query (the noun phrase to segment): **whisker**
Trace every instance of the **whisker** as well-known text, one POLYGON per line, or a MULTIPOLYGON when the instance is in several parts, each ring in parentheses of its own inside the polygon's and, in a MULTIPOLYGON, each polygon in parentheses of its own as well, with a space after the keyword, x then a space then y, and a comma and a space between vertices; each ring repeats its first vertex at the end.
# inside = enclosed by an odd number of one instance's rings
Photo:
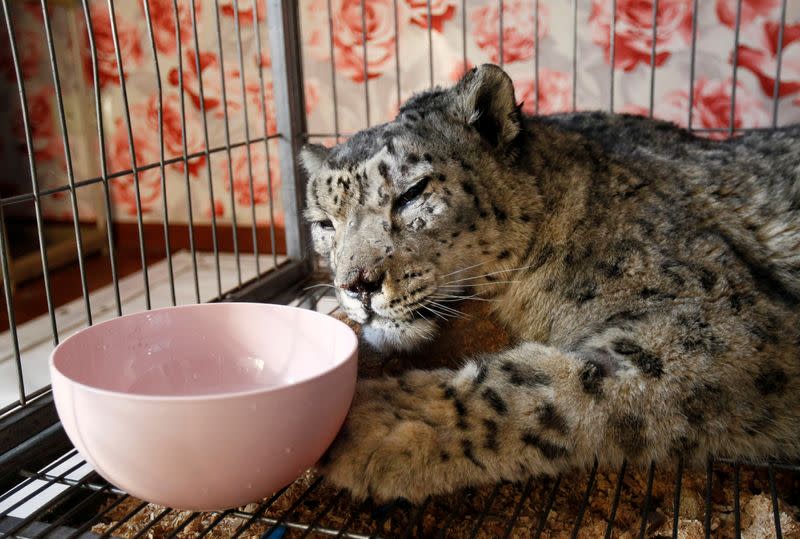
POLYGON ((464 317, 465 316, 459 314, 448 311, 443 310, 439 307, 434 307, 428 306, 428 309, 439 313, 445 316, 445 317, 449 317, 463 319, 464 317))
MULTIPOLYGON (((407 307, 403 307, 407 314, 413 319, 414 313, 414 312, 411 308, 406 306, 407 307)), ((429 322, 429 319, 426 317, 418 310, 417 313, 421 317, 426 321, 429 322)))
POLYGON ((496 271, 473 277, 464 278, 448 281, 448 284, 456 283, 464 281, 474 280, 503 273, 515 271, 521 271, 532 267, 535 265, 528 265, 522 267, 505 269, 496 271))
POLYGON ((434 310, 429 306, 425 305, 420 308, 421 309, 426 309, 432 313, 433 314, 445 321, 448 319, 441 314, 434 310))
POLYGON ((488 263, 492 261, 491 260, 487 260, 458 270, 452 272, 444 275, 441 277, 446 277, 455 274, 463 272, 488 263))
POLYGON ((514 280, 510 281, 495 281, 484 283, 473 283, 469 284, 457 285, 448 284, 440 285, 440 288, 455 288, 462 289, 466 286, 471 287, 486 286, 504 284, 508 284, 520 282, 519 280, 514 280))
POLYGON ((498 299, 482 298, 479 294, 475 294, 467 296, 456 295, 448 294, 436 294, 431 296, 433 299, 437 299, 441 301, 446 303, 451 302, 456 302, 460 301, 471 300, 491 302, 495 302, 499 301, 498 299))
POLYGON ((325 283, 318 283, 304 288, 303 291, 304 291, 315 288, 322 287, 328 287, 333 289, 337 288, 333 285, 325 283))
POLYGON ((435 301, 431 301, 428 303, 435 306, 442 311, 446 313, 450 313, 454 316, 467 316, 463 312, 451 307, 442 304, 435 301))
POLYGON ((463 319, 467 319, 467 315, 453 308, 446 306, 440 304, 434 301, 432 301, 425 304, 431 309, 433 309, 440 313, 445 315, 445 316, 463 319))

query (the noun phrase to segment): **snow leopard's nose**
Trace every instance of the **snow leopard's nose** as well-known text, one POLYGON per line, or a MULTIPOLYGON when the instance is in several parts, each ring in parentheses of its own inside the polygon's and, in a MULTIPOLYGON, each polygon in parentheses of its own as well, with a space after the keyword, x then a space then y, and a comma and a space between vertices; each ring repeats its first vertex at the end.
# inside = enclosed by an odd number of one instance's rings
POLYGON ((349 296, 358 298, 364 303, 368 305, 372 295, 380 291, 385 277, 385 273, 381 273, 376 275, 370 275, 363 268, 354 273, 354 277, 349 281, 340 285, 349 296))

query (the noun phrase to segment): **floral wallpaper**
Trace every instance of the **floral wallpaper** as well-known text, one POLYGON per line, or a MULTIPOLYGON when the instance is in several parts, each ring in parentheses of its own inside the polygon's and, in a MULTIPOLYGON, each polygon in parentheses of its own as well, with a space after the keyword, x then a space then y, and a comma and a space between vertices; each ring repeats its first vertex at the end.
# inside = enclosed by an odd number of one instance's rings
MULTIPOLYGON (((335 137, 393 118, 400 102, 418 90, 455 81, 469 67, 486 62, 503 63, 513 79, 525 112, 546 114, 573 109, 573 57, 577 74, 574 105, 577 110, 610 109, 612 75, 614 111, 649 114, 654 0, 617 0, 615 24, 611 0, 577 0, 577 28, 574 57, 572 1, 536 0, 501 0, 479 0, 373 0, 299 0, 308 131, 315 142, 334 143, 335 137), (611 27, 615 35, 612 55, 611 27)), ((187 223, 190 200, 196 223, 208 223, 213 212, 219 222, 249 224, 253 202, 258 223, 268 223, 270 196, 276 204, 275 224, 280 224, 279 173, 275 140, 266 145, 262 137, 276 133, 266 0, 238 0, 243 66, 239 64, 233 0, 219 0, 219 13, 211 0, 177 0, 181 43, 177 42, 172 0, 148 0, 162 91, 166 191, 157 165, 139 173, 141 207, 145 221, 162 221, 165 200, 171 223, 187 223), (256 51, 255 27, 259 27, 262 51, 256 51), (182 137, 181 102, 185 113, 186 141, 182 137), (193 33, 192 1, 197 25, 197 47, 193 33), (184 144, 190 159, 183 164, 184 144), (247 135, 258 142, 244 145, 247 135)), ((693 0, 658 0, 656 15, 653 115, 687 126, 692 101, 692 127, 713 138, 725 138, 732 118, 734 128, 768 127, 800 121, 800 0, 742 0, 740 11, 735 0, 699 0, 695 53, 692 58, 693 0), (777 103, 773 98, 780 49, 782 61, 777 103), (785 10, 783 44, 779 44, 781 14, 785 10), (735 47, 737 11, 740 39, 735 47), (693 86, 690 77, 692 61, 695 66, 693 86), (739 59, 734 80, 733 59, 739 59), (730 111, 735 86, 735 108, 730 111)), ((99 70, 107 170, 110 174, 159 161, 158 79, 142 1, 116 1, 115 12, 135 152, 132 156, 107 1, 92 0, 90 12, 99 70)), ((67 184, 64 151, 40 9, 36 3, 15 3, 15 36, 26 89, 34 155, 41 190, 67 184)), ((75 8, 52 4, 50 16, 54 31, 76 180, 100 176, 101 164, 94 114, 92 67, 83 12, 76 1, 75 8)), ((0 142, 0 155, 9 165, 2 180, 3 197, 30 191, 15 75, 6 40, 0 60, 0 78, 5 80, 2 97, 11 103, 0 142)), ((114 219, 128 222, 136 217, 135 184, 130 174, 110 181, 114 219)), ((68 196, 62 192, 42 198, 45 214, 52 219, 72 219, 68 196)), ((78 201, 82 219, 90 220, 104 210, 83 187, 78 201)))

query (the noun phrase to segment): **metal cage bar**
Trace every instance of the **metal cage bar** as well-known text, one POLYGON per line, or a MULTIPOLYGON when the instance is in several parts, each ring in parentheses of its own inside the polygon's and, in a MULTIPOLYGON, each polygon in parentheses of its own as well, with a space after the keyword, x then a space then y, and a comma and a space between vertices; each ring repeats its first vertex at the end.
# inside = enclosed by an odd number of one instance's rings
MULTIPOLYGON (((159 167, 162 195, 162 210, 164 214, 164 230, 165 248, 169 279, 171 304, 176 306, 176 296, 175 289, 169 226, 169 215, 167 193, 165 163, 164 123, 163 116, 163 92, 160 67, 153 29, 149 0, 142 0, 148 35, 151 47, 155 72, 158 105, 157 112, 157 118, 159 138, 159 167)), ((176 26, 179 26, 178 21, 176 17, 176 26)))
POLYGON ((652 118, 654 113, 654 101, 655 85, 656 63, 657 34, 658 18, 658 0, 653 0, 652 15, 652 28, 650 62, 649 104, 648 111, 649 118, 652 118))
POLYGON ((639 539, 643 539, 647 531, 648 518, 650 509, 650 505, 652 497, 653 485, 655 469, 655 463, 651 463, 648 470, 647 483, 645 495, 645 499, 643 503, 642 512, 641 523, 639 535, 639 539))
POLYGON ((504 67, 504 22, 503 18, 504 12, 504 5, 503 0, 498 0, 498 62, 500 67, 504 67))
POLYGON ((572 539, 577 537, 581 527, 585 512, 588 506, 591 494, 595 484, 595 481, 598 468, 598 461, 595 459, 588 478, 587 481, 587 485, 582 499, 571 535, 572 539))
MULTIPOLYGON (((58 344, 59 338, 50 282, 50 276, 41 204, 39 183, 34 155, 33 145, 25 86, 22 70, 18 57, 16 38, 11 13, 8 7, 8 0, 3 0, 2 5, 5 18, 9 41, 9 45, 16 78, 25 140, 34 206, 37 236, 39 247, 45 296, 47 303, 52 335, 54 343, 58 344)), ((3 251, 3 256, 7 253, 3 251)))
MULTIPOLYGON (((31 170, 32 193, 0 198, 0 258, 19 386, 19 403, 3 409, 0 414, 32 411, 40 403, 54 414, 47 387, 26 395, 14 313, 13 292, 8 269, 9 254, 2 211, 5 206, 27 202, 38 205, 42 197, 64 192, 70 199, 83 297, 88 323, 92 323, 91 303, 86 279, 77 202, 77 189, 99 183, 104 188, 106 221, 112 223, 110 188, 118 180, 132 175, 137 195, 137 222, 142 270, 148 279, 138 183, 142 172, 158 169, 163 193, 163 221, 172 305, 176 304, 165 175, 166 166, 183 162, 196 301, 201 301, 188 162, 204 156, 213 206, 211 155, 226 152, 229 181, 233 183, 232 150, 246 151, 253 239, 257 278, 243 283, 237 236, 236 207, 232 188, 234 250, 238 288, 231 292, 222 290, 216 220, 211 212, 218 300, 253 299, 275 301, 297 292, 299 283, 309 276, 313 261, 308 255, 308 233, 299 213, 304 199, 304 178, 296 162, 302 142, 312 138, 334 138, 337 142, 352 135, 340 131, 332 1, 327 0, 333 110, 333 133, 313 133, 306 130, 298 3, 291 0, 268 0, 270 50, 272 54, 277 133, 269 133, 267 107, 262 105, 263 136, 251 138, 239 5, 233 1, 233 16, 241 89, 226 89, 219 0, 214 1, 224 120, 224 145, 210 147, 199 57, 195 55, 205 142, 201 151, 189 153, 184 102, 183 57, 178 0, 172 0, 178 60, 178 84, 180 92, 182 152, 177 158, 165 156, 163 91, 149 0, 141 0, 156 77, 159 154, 157 162, 138 162, 132 137, 131 116, 125 92, 123 61, 118 41, 113 0, 108 0, 132 166, 126 171, 107 172, 101 89, 88 0, 82 0, 90 47, 94 102, 100 155, 100 176, 93 178, 77 178, 73 169, 47 0, 40 0, 67 166, 67 185, 40 190, 35 169, 31 170), (283 182, 281 192, 286 221, 286 241, 290 262, 278 267, 273 200, 269 196, 270 230, 273 262, 277 269, 260 278, 251 144, 265 144, 267 181, 271 195, 270 141, 276 142, 283 182), (245 141, 231 141, 227 94, 240 90, 243 98, 245 141)), ((0 497, 0 502, 39 480, 45 482, 40 491, 60 484, 68 489, 27 517, 7 524, 1 531, 39 537, 62 531, 62 526, 84 510, 97 505, 98 511, 68 534, 78 538, 131 498, 91 474, 77 480, 68 478, 69 470, 79 469, 83 462, 59 474, 49 473, 76 453, 72 450, 43 468, 32 457, 19 469, 12 469, 24 449, 40 446, 64 433, 58 423, 39 421, 44 427, 26 428, 23 441, 16 444, 7 440, 11 428, 1 430, 0 477, 6 482, 15 480, 0 497), (100 511, 100 502, 115 497, 100 511)), ((276 537, 288 529, 299 530, 302 537, 318 534, 346 537, 376 537, 395 532, 387 529, 387 522, 403 522, 402 536, 420 536, 425 530, 425 519, 437 504, 430 498, 415 508, 398 501, 377 508, 369 501, 350 507, 347 520, 335 529, 324 523, 347 495, 340 491, 324 499, 312 516, 302 522, 296 517, 303 502, 320 498, 320 477, 282 505, 276 503, 292 491, 287 486, 259 503, 255 509, 215 512, 210 523, 204 518, 200 537, 216 531, 228 517, 243 519, 233 536, 253 532, 255 525, 266 526, 265 536, 276 537), (369 529, 359 528, 369 516, 369 529)), ((542 536, 566 487, 559 476, 536 493, 538 507, 530 507, 538 479, 530 479, 523 485, 495 485, 481 503, 469 492, 455 500, 435 533, 442 537, 468 519, 467 534, 477 537, 488 522, 501 518, 505 537, 512 537, 523 511, 535 510, 535 537, 542 536), (511 486, 515 495, 499 508, 500 492, 511 486)), ((776 474, 800 472, 800 465, 780 462, 756 463, 709 459, 705 467, 704 532, 710 535, 715 465, 733 466, 735 535, 740 536, 740 472, 743 466, 762 468, 767 475, 776 538, 782 535, 776 474)), ((360 0, 364 103, 368 126, 372 123, 371 113, 366 0, 360 0)), ((698 133, 733 135, 765 129, 735 126, 738 57, 734 51, 730 119, 728 127, 691 129, 698 133)), ((633 473, 623 461, 617 475, 604 536, 612 538, 618 510, 627 493, 625 475, 633 473)), ((772 107, 772 128, 777 125, 787 1, 782 0, 772 107)), ((653 0, 650 56, 648 116, 654 115, 659 1, 653 0)), ((640 538, 646 535, 656 498, 654 492, 655 464, 650 465, 637 523, 640 538)), ((571 524, 573 537, 581 531, 599 477, 596 460, 586 478, 576 520, 571 524)), ((540 84, 539 0, 531 0, 534 14, 534 111, 540 112, 540 84)), ((572 110, 577 108, 578 60, 578 1, 572 0, 572 110)), ((692 126, 699 1, 693 0, 689 122, 692 126)), ((610 62, 609 109, 614 110, 617 11, 613 0, 609 57, 610 62)), ((678 459, 672 503, 673 537, 677 537, 684 462, 678 459)), ((435 82, 432 2, 425 2, 430 87, 435 82)), ((260 101, 265 104, 265 83, 258 15, 258 0, 251 0, 259 63, 260 101)), ((401 97, 398 0, 393 0, 396 62, 394 87, 399 105, 401 97)), ((109 226, 108 240, 117 313, 122 314, 113 232, 109 226)), ((141 502, 104 530, 102 537, 112 536, 147 508, 141 502)), ((144 537, 173 512, 165 507, 135 531, 134 537, 144 537)), ((498 0, 498 59, 501 66, 506 59, 503 40, 505 17, 503 0, 498 0)), ((467 1, 461 0, 462 55, 464 70, 469 63, 467 38, 467 1)), ((13 59, 23 111, 26 112, 25 85, 15 52, 13 59)), ((173 538, 199 518, 200 513, 191 513, 168 533, 173 538)), ((316 291, 301 295, 300 306, 315 308, 321 294, 316 291)), ((45 272, 47 265, 40 211, 37 215, 39 247, 45 272)), ((2 0, 12 51, 16 45, 7 0, 2 0)), ((738 48, 742 0, 737 1, 734 50, 738 48)), ((197 15, 190 1, 193 42, 198 49, 197 15)), ((47 298, 55 343, 58 338, 53 301, 47 298)), ((30 130, 26 124, 28 157, 32 164, 30 130)))
POLYGON ((743 0, 737 0, 735 23, 735 28, 732 65, 732 81, 730 105, 729 135, 732 136, 735 128, 736 110, 736 100, 738 84, 738 77, 739 47, 741 23, 741 13, 743 0))
POLYGON ((741 537, 741 519, 740 496, 740 466, 738 463, 734 465, 734 483, 733 487, 734 499, 734 532, 737 539, 741 537))
POLYGON ((534 110, 535 114, 539 115, 540 95, 540 83, 539 79, 540 73, 539 64, 540 60, 539 39, 539 0, 534 0, 534 110))
POLYGON ((515 506, 510 519, 504 531, 503 539, 508 539, 511 535, 513 531, 515 523, 516 523, 521 513, 526 502, 529 498, 533 489, 533 479, 528 479, 515 506))
MULTIPOLYGON (((214 10, 216 27, 217 47, 219 55, 219 66, 223 116, 225 148, 227 159, 228 180, 230 187, 230 199, 232 214, 232 236, 238 286, 242 286, 241 269, 241 262, 238 243, 238 229, 236 209, 233 168, 230 140, 230 128, 226 82, 226 78, 220 19, 220 11, 219 0, 214 0, 214 10)), ((215 203, 212 191, 211 198, 211 204, 213 209, 215 203)), ((244 81, 245 74, 243 70, 239 76, 244 81)), ((219 293, 223 293, 220 284, 219 293)), ((246 146, 249 152, 249 142, 246 146)), ((212 209, 212 215, 217 213, 212 209)), ((243 100, 246 104, 246 95, 243 100)), ((199 60, 199 48, 198 50, 198 62, 199 60)))
POLYGON ((684 458, 679 456, 677 465, 673 501, 673 512, 672 535, 673 539, 678 538, 679 524, 679 515, 681 496, 682 481, 684 466, 684 458))
POLYGON ((55 52, 53 35, 50 25, 47 0, 41 0, 41 5, 43 16, 43 21, 50 62, 60 128, 62 133, 67 177, 69 187, 73 226, 73 231, 76 243, 79 275, 87 320, 88 325, 92 325, 92 313, 84 263, 82 234, 80 229, 79 214, 72 157, 60 81, 58 66, 55 52))
MULTIPOLYGON (((462 70, 466 72, 468 64, 467 43, 467 7, 466 9, 467 4, 466 0, 462 0, 461 5, 462 45, 462 70)), ((399 85, 399 64, 398 67, 398 75, 397 77, 399 85)), ((395 34, 397 35, 399 32, 396 27, 395 34)), ((399 100, 399 88, 398 90, 398 102, 399 100)), ((399 55, 398 57, 398 63, 399 61, 399 55)))
POLYGON ((367 45, 368 41, 367 32, 366 11, 365 0, 360 0, 361 31, 362 47, 362 55, 363 83, 365 100, 364 100, 366 119, 366 125, 367 127, 371 126, 369 79, 369 71, 367 45))
MULTIPOLYGON (((188 154, 185 158, 181 156, 167 159, 164 161, 165 165, 173 164, 182 162, 186 159, 190 160, 206 156, 206 154, 215 154, 226 150, 227 146, 218 146, 188 154)), ((29 193, 5 198, 0 201, 0 206, 5 206, 32 201, 36 198, 35 195, 29 193)), ((39 191, 39 197, 70 191, 68 186, 60 186, 39 191)), ((76 182, 76 188, 82 187, 103 182, 105 179, 101 176, 87 179, 76 182)), ((106 180, 111 180, 120 178, 131 174, 134 169, 126 169, 124 170, 106 175, 106 180)), ((147 163, 149 164, 137 166, 135 171, 139 173, 160 167, 160 163, 147 163)), ((249 144, 259 143, 268 140, 279 139, 281 135, 276 134, 265 137, 259 137, 250 140, 249 144)), ((248 141, 239 141, 230 145, 231 149, 237 148, 247 145, 248 141)), ((749 131, 758 129, 742 129, 736 131, 749 131)), ((308 136, 330 136, 328 135, 305 135, 308 136)))
POLYGON ((706 537, 710 536, 712 520, 712 511, 713 507, 712 505, 713 483, 713 459, 709 456, 706 466, 706 486, 705 493, 704 516, 704 529, 706 537))
POLYGON ((613 499, 609 514, 608 523, 605 534, 605 539, 611 539, 617 511, 625 475, 627 468, 627 460, 623 460, 620 469, 617 474, 617 481, 614 492, 613 499))
MULTIPOLYGON (((240 76, 243 111, 243 120, 246 140, 250 141, 250 132, 248 102, 246 90, 246 73, 243 52, 240 16, 237 2, 233 2, 234 16, 234 28, 236 35, 236 47, 240 76)), ((251 229, 256 272, 257 277, 261 274, 258 243, 258 231, 256 215, 252 157, 250 142, 245 146, 247 165, 249 198, 250 198, 251 229)), ((263 84, 261 83, 259 92, 262 109, 266 111, 263 84)), ((257 57, 259 66, 263 63, 259 35, 257 57)), ((237 255, 237 267, 239 271, 239 284, 241 287, 241 269, 237 255)), ((252 8, 257 20, 258 6, 254 3, 252 8)), ((259 29, 254 20, 254 33, 258 33, 259 29)), ((272 177, 268 177, 268 193, 272 192, 269 186, 272 177)), ((231 185, 232 205, 234 205, 233 196, 234 189, 231 185)), ((274 257, 278 256, 273 245, 272 252, 274 257)), ((267 157, 267 172, 269 175, 269 161, 267 157)), ((230 173, 231 184, 232 184, 234 174, 230 173)), ((234 235, 238 229, 234 224, 234 235)), ((265 145, 267 150, 269 144, 267 140, 265 145)), ((270 220, 270 228, 273 229, 273 224, 270 220)), ((268 197, 271 202, 272 197, 268 197)))
POLYGON ((137 163, 128 96, 123 64, 119 41, 114 0, 108 0, 108 6, 112 36, 122 97, 125 125, 132 168, 133 181, 135 194, 136 214, 142 276, 145 288, 145 302, 147 311, 151 309, 150 285, 146 251, 144 241, 144 230, 140 188, 140 180, 137 168, 137 163))
MULTIPOLYGON (((268 119, 265 95, 264 88, 265 83, 263 62, 259 61, 259 95, 262 105, 262 120, 264 136, 265 165, 268 191, 271 195, 273 191, 273 180, 271 170, 271 158, 269 144, 271 136, 268 131, 268 119)), ((277 257, 274 208, 273 197, 269 195, 268 200, 270 231, 270 241, 273 265, 277 268, 278 262, 277 257)), ((261 32, 257 15, 257 0, 252 0, 252 10, 256 15, 253 20, 256 49, 259 59, 261 59, 263 54, 262 49, 261 32)), ((260 273, 260 267, 258 263, 258 253, 256 249, 256 261, 257 273, 260 273)), ((238 13, 238 6, 235 11, 238 13)))
POLYGON ((610 67, 609 98, 609 111, 613 113, 614 111, 615 85, 615 73, 616 51, 616 32, 617 10, 617 0, 612 0, 612 13, 610 31, 610 47, 609 51, 610 67))
POLYGON ((577 61, 578 43, 577 39, 578 17, 578 0, 571 0, 572 14, 572 78, 571 82, 572 90, 571 108, 573 112, 577 110, 577 78, 578 74, 577 69, 577 61))
POLYGON ((778 104, 780 96, 781 75, 782 67, 782 59, 784 44, 784 40, 786 21, 787 0, 782 0, 781 6, 780 25, 777 39, 776 56, 776 72, 773 89, 772 120, 772 129, 776 128, 778 120, 778 104))
POLYGON ((428 52, 429 74, 429 86, 432 90, 434 86, 434 73, 433 52, 432 21, 431 0, 426 0, 427 35, 428 43, 428 52))
POLYGON ((297 5, 287 0, 268 0, 270 49, 272 54, 273 72, 277 75, 274 79, 274 88, 276 119, 279 133, 278 146, 282 182, 281 193, 285 218, 285 228, 287 251, 288 257, 310 262, 306 249, 308 242, 308 230, 303 222, 300 209, 304 203, 305 191, 297 159, 305 131, 305 109, 302 80, 302 66, 299 35, 297 5))
POLYGON ((10 278, 9 259, 9 248, 7 244, 7 237, 4 214, 2 206, 0 206, 0 262, 2 270, 3 288, 13 350, 18 390, 18 403, 21 407, 26 405, 27 401, 20 349, 13 299, 13 292, 10 278))
POLYGON ((694 92, 695 80, 696 58, 697 31, 698 25, 699 0, 693 0, 692 15, 692 31, 691 42, 690 65, 690 73, 688 93, 689 98, 688 105, 688 116, 687 129, 692 130, 694 106, 694 92))
MULTIPOLYGON (((330 64, 331 70, 331 84, 333 107, 333 116, 335 135, 335 143, 340 143, 339 134, 340 130, 339 125, 338 102, 336 72, 336 59, 334 43, 334 35, 333 12, 331 0, 327 0, 328 29, 329 33, 329 48, 331 60, 330 64)), ((396 41, 396 58, 397 56, 396 68, 398 73, 397 77, 398 105, 400 100, 399 79, 399 55, 396 41)), ((394 6, 395 10, 395 23, 397 23, 397 5, 395 0, 394 6)), ((395 33, 397 33, 396 26, 395 33)))
POLYGON ((181 148, 182 154, 180 160, 183 164, 184 182, 186 191, 188 226, 188 237, 191 256, 194 281, 195 302, 200 304, 200 297, 199 280, 197 258, 195 246, 193 206, 191 192, 191 184, 188 165, 189 158, 188 151, 184 87, 183 70, 183 57, 179 9, 177 0, 173 0, 172 5, 174 18, 176 22, 175 26, 178 67, 178 81, 180 112, 181 136, 181 148))
MULTIPOLYGON (((394 44, 395 56, 395 83, 397 99, 397 103, 398 109, 401 105, 400 58, 399 44, 400 42, 399 35, 399 21, 398 0, 393 0, 393 8, 394 36, 395 40, 394 44)), ((335 129, 337 133, 339 132, 338 123, 338 114, 335 117, 335 129)), ((333 49, 333 31, 331 25, 331 49, 333 49)), ((328 8, 330 13, 330 0, 328 0, 328 8)), ((334 103, 336 103, 336 97, 334 93, 334 103)), ((335 70, 333 63, 332 64, 332 70, 335 70)), ((338 144, 339 140, 337 136, 336 143, 338 144)), ((332 78, 335 78, 335 74, 332 74, 332 78)), ((335 105, 334 111, 337 112, 335 105)), ((333 53, 331 53, 332 59, 333 57, 333 53)))
POLYGON ((771 500, 776 539, 782 539, 782 529, 780 519, 780 514, 777 490, 774 473, 774 466, 771 464, 768 465, 768 474, 771 500))
MULTIPOLYGON (((215 264, 217 291, 218 295, 222 295, 222 290, 216 214, 214 210, 215 202, 213 184, 207 114, 205 100, 202 69, 200 61, 200 50, 197 27, 197 17, 195 4, 193 0, 189 4, 192 22, 192 31, 195 50, 194 58, 198 81, 199 104, 203 134, 205 153, 205 161, 211 211, 212 246, 215 264)), ((224 147, 227 151, 230 145, 224 147)))

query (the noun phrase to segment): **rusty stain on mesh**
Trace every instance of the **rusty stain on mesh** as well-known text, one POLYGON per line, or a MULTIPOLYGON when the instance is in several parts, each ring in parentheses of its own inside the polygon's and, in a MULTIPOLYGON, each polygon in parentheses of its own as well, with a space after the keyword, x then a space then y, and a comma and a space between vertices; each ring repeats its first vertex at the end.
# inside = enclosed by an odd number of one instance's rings
MULTIPOLYGON (((19 392, 18 402, 0 409, 2 416, 24 412, 35 402, 48 398, 48 387, 26 393, 9 270, 9 251, 3 207, 33 201, 39 251, 53 343, 59 342, 44 236, 44 223, 40 204, 42 197, 66 192, 70 201, 82 295, 87 324, 93 323, 76 195, 83 188, 96 184, 103 188, 103 209, 107 223, 112 223, 113 207, 110 192, 114 180, 132 175, 136 196, 136 225, 148 309, 150 290, 138 177, 145 171, 159 169, 163 194, 163 226, 172 305, 176 304, 164 167, 205 156, 212 209, 214 205, 210 157, 224 151, 228 160, 229 181, 233 182, 231 150, 244 148, 246 153, 252 236, 257 276, 263 276, 259 264, 251 144, 265 144, 272 261, 278 267, 270 161, 270 140, 284 141, 297 135, 307 139, 333 137, 337 142, 353 134, 340 132, 335 58, 333 44, 334 18, 331 1, 327 0, 334 132, 268 132, 267 107, 262 106, 263 136, 251 138, 247 105, 240 15, 237 2, 233 2, 234 26, 244 108, 245 141, 231 141, 224 76, 222 86, 225 145, 210 148, 203 94, 202 70, 197 65, 204 144, 202 151, 188 153, 185 111, 181 29, 177 0, 172 1, 177 49, 182 155, 166 159, 164 152, 163 92, 148 0, 142 0, 157 86, 159 156, 156 162, 139 163, 136 157, 121 54, 117 35, 114 0, 107 0, 131 160, 131 168, 109 174, 97 55, 88 0, 80 1, 88 37, 100 176, 77 179, 74 172, 47 0, 40 0, 56 99, 57 115, 64 143, 67 185, 41 189, 32 150, 32 137, 9 0, 2 1, 22 115, 32 192, 0 198, 0 258, 19 392)), ((249 533, 256 525, 265 526, 266 535, 287 528, 302 532, 302 538, 312 534, 344 537, 417 536, 423 532, 426 518, 438 505, 432 497, 416 507, 400 501, 378 508, 369 501, 346 505, 346 494, 339 490, 320 501, 323 481, 317 477, 282 511, 271 510, 292 488, 291 484, 252 508, 217 512, 199 531, 200 538, 214 532, 228 517, 242 520, 233 536, 249 533), (304 521, 298 509, 313 498, 319 508, 304 521), (331 526, 326 519, 345 510, 340 526, 331 526), (371 531, 355 530, 367 515, 371 531), (404 523, 400 529, 391 528, 395 522, 404 523)), ((127 504, 134 505, 103 531, 101 537, 110 537, 145 511, 148 504, 135 501, 91 472, 77 480, 67 477, 87 463, 71 463, 78 453, 73 448, 46 465, 0 472, 0 477, 16 477, 16 484, 0 496, 0 503, 19 497, 0 513, 0 522, 25 502, 55 486, 64 488, 53 499, 3 530, 9 536, 41 537, 66 529, 73 538, 91 530, 127 504)), ((488 522, 501 519, 504 537, 512 537, 524 512, 535 511, 535 538, 545 533, 566 478, 534 478, 513 486, 511 503, 498 504, 499 494, 506 484, 494 486, 478 508, 469 490, 448 508, 448 514, 435 531, 442 538, 468 514, 474 518, 467 534, 476 538, 488 522), (541 497, 534 508, 534 491, 541 497)), ((744 463, 726 459, 710 459, 706 462, 702 522, 706 537, 712 533, 716 468, 729 465, 732 475, 734 532, 741 533, 741 474, 744 469, 765 469, 776 537, 782 536, 776 471, 800 474, 800 465, 789 463, 744 463)), ((692 129, 699 0, 693 0, 688 125, 694 132, 736 134, 764 128, 739 128, 734 124, 742 0, 737 0, 732 75, 730 122, 728 128, 692 129)), ((604 537, 612 538, 622 498, 626 497, 625 478, 632 473, 626 461, 617 469, 604 537)), ((296 7, 288 0, 270 0, 270 23, 291 35, 299 23, 296 7)), ((777 127, 787 0, 782 0, 772 101, 772 128, 777 127)), ((571 527, 573 537, 580 532, 600 475, 596 460, 586 476, 577 514, 571 527)), ((655 505, 653 492, 656 465, 650 464, 639 510, 638 537, 645 537, 655 505)), ((360 0, 364 103, 367 125, 371 125, 366 0, 360 0)), ((196 302, 200 297, 189 168, 184 166, 189 238, 196 302)), ((685 462, 679 457, 675 466, 671 501, 673 538, 678 535, 685 462)), ((653 0, 648 116, 654 115, 657 46, 658 0, 653 0)), ((576 110, 578 63, 578 0, 572 0, 571 105, 576 110)), ((540 97, 539 0, 531 0, 534 17, 534 107, 538 113, 540 97)), ((107 244, 117 316, 122 314, 115 239, 109 226, 107 244)), ((302 89, 301 68, 276 61, 273 65, 273 80, 283 87, 295 82, 302 89)), ((609 110, 614 110, 616 0, 611 0, 609 110)), ((256 0, 251 0, 259 67, 260 99, 264 102, 264 68, 256 0)), ((399 103, 401 96, 398 7, 393 0, 395 41, 395 89, 399 103)), ((223 296, 215 211, 211 212, 211 229, 218 295, 223 296)), ((433 87, 434 77, 431 0, 426 0, 429 82, 433 87)), ((465 70, 468 64, 467 35, 467 1, 461 0, 462 59, 465 70)), ((498 61, 504 64, 504 4, 498 0, 498 61)), ((165 520, 173 510, 162 508, 134 536, 143 537, 165 520)), ((238 286, 242 281, 233 188, 230 199, 234 214, 233 240, 238 286)), ((303 111, 275 111, 291 129, 304 125, 303 111)), ((203 516, 192 512, 177 522, 167 537, 176 537, 203 516)), ((224 74, 218 0, 214 0, 220 72, 224 74)), ((302 188, 302 177, 288 177, 282 189, 291 194, 302 188)), ((315 308, 324 293, 315 291, 300 299, 304 307, 315 308)), ((193 44, 197 50, 198 40, 194 2, 190 3, 193 44)), ((290 162, 295 158, 284 144, 277 156, 290 162)), ((56 422, 31 438, 60 429, 56 422)), ((275 57, 293 58, 283 50, 275 57)), ((285 216, 299 224, 299 216, 285 216)), ((270 271, 261 278, 267 283, 270 271)))

